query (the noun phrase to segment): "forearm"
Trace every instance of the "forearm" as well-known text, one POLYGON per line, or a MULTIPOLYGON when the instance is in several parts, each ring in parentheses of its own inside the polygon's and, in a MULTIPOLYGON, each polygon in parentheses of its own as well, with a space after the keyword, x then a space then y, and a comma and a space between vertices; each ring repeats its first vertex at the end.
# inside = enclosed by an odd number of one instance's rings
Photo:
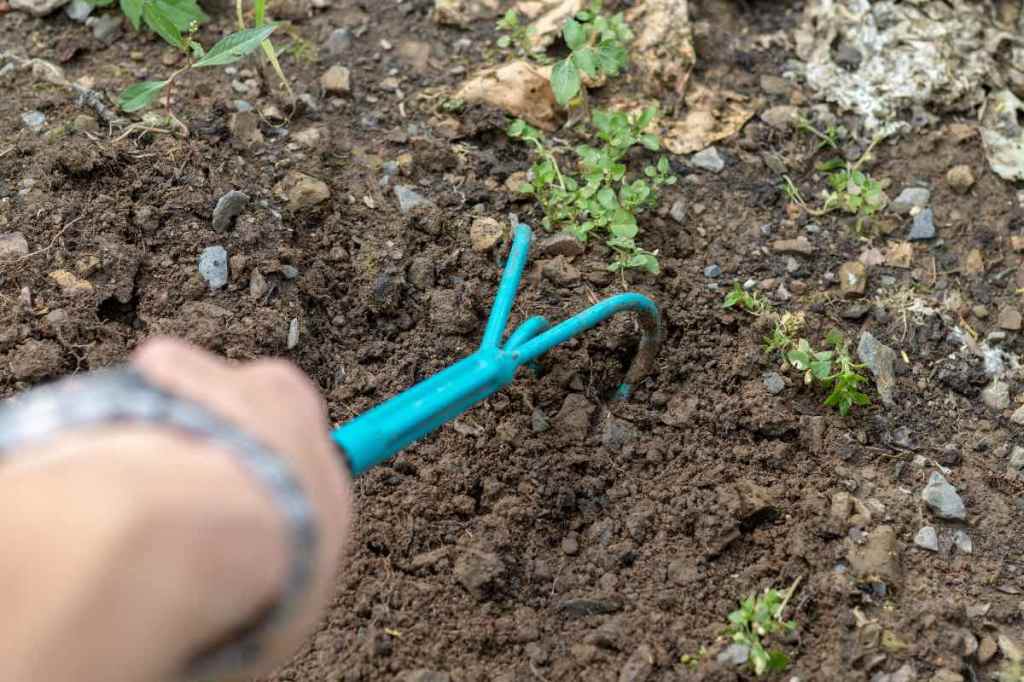
POLYGON ((0 470, 0 583, 5 591, 4 618, 0 620, 0 680, 74 679, 79 682, 162 682, 175 673, 175 664, 237 623, 244 622, 276 598, 286 571, 285 530, 274 507, 228 455, 177 435, 145 429, 118 429, 90 439, 87 453, 75 445, 81 439, 70 439, 22 457, 0 470))

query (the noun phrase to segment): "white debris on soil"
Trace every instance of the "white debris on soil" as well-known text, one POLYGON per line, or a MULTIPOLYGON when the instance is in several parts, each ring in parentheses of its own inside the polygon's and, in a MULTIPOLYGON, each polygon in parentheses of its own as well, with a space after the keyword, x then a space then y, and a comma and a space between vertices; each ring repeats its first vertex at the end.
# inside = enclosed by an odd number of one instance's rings
POLYGON ((806 81, 819 97, 864 117, 865 127, 871 131, 888 126, 899 112, 917 107, 936 112, 973 110, 983 102, 986 84, 999 84, 1004 80, 997 58, 1006 48, 1006 40, 1017 40, 996 24, 984 2, 913 0, 908 2, 856 0, 814 0, 805 7, 803 22, 796 35, 798 55, 806 62, 806 81))
POLYGON ((982 120, 981 134, 987 157, 993 172, 1007 180, 1024 180, 1024 126, 1020 125, 1024 117, 1024 103, 1008 89, 993 93, 988 99, 982 120))

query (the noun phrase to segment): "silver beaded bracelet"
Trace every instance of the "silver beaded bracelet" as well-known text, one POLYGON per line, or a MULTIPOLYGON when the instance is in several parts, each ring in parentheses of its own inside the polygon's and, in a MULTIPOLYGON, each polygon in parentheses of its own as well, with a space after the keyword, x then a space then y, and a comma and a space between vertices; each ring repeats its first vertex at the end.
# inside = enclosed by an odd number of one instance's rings
POLYGON ((127 367, 73 377, 31 390, 7 401, 0 408, 0 472, 5 459, 15 456, 17 449, 47 441, 77 429, 115 423, 149 424, 176 429, 206 441, 235 456, 240 463, 267 491, 284 517, 289 528, 292 551, 288 576, 281 598, 257 619, 241 628, 228 640, 196 655, 187 672, 193 676, 219 675, 251 663, 262 654, 266 635, 289 617, 304 595, 312 575, 318 541, 318 534, 310 504, 285 459, 257 440, 197 402, 177 396, 151 383, 137 370, 127 367))

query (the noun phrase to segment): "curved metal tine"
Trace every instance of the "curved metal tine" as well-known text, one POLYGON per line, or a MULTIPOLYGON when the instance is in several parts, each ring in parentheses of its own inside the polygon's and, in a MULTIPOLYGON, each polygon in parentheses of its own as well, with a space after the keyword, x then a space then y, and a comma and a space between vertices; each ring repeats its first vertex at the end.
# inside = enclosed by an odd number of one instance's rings
POLYGON ((647 298, 638 294, 628 293, 614 296, 598 303, 527 341, 511 352, 515 354, 517 362, 521 364, 529 363, 558 345, 586 331, 619 312, 632 311, 640 313, 643 333, 639 351, 632 364, 623 383, 616 392, 616 397, 622 399, 627 398, 637 382, 649 373, 661 341, 660 322, 657 307, 647 298))
POLYGON ((480 348, 497 348, 504 333, 527 259, 532 233, 528 226, 521 224, 516 227, 513 242, 497 292, 494 304, 487 322, 480 348))
POLYGON ((513 351, 523 344, 549 328, 549 324, 545 317, 539 316, 534 316, 521 323, 509 337, 504 346, 504 351, 513 351))

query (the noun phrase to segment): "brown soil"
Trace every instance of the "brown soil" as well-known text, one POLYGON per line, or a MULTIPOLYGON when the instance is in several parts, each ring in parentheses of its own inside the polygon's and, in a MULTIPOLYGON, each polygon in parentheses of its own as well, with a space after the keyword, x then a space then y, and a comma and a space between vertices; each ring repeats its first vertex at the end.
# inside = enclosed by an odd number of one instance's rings
MULTIPOLYGON (((664 312, 668 334, 654 373, 625 405, 607 402, 637 346, 633 322, 619 319, 546 357, 541 377, 524 372, 514 385, 357 482, 358 529, 324 627, 274 680, 449 680, 455 681, 748 679, 714 660, 727 613, 750 592, 801 580, 790 610, 801 627, 782 646, 794 656, 791 674, 802 680, 864 680, 911 663, 922 681, 941 668, 989 681, 1002 659, 980 662, 970 642, 1002 633, 1024 638, 1024 482, 1006 464, 1021 429, 980 401, 985 374, 958 354, 946 321, 908 311, 904 293, 914 291, 984 337, 1024 281, 1021 257, 1007 243, 1024 225, 1015 189, 989 172, 971 123, 948 118, 879 149, 872 175, 892 179, 891 196, 913 181, 929 185, 941 241, 916 245, 913 269, 872 267, 864 311, 851 310, 827 275, 868 246, 838 213, 814 221, 791 215, 763 153, 781 157, 807 197, 821 189, 812 166, 824 157, 807 137, 777 131, 756 120, 719 146, 728 164, 719 175, 678 167, 686 177, 642 223, 644 244, 662 252, 662 276, 630 275, 629 288, 653 296, 664 312), (791 371, 781 395, 767 393, 761 375, 780 366, 760 350, 764 324, 721 307, 725 287, 750 278, 784 283, 794 297, 782 308, 806 313, 813 340, 835 325, 854 341, 864 328, 901 353, 895 408, 876 405, 839 418, 791 371), (913 464, 916 454, 947 466, 967 505, 973 555, 952 549, 953 525, 932 521, 919 496, 932 467, 913 464), (770 242, 803 234, 815 244, 815 254, 789 265, 770 242), (947 169, 968 164, 979 181, 963 196, 946 184, 947 169), (940 530, 938 555, 913 547, 916 531, 931 522, 940 530), (980 249, 986 270, 971 274, 961 264, 970 249, 980 249), (693 670, 679 661, 704 647, 712 652, 693 670), (687 208, 684 225, 667 214, 676 199, 687 208), (985 320, 970 315, 977 303, 992 311, 985 320), (715 262, 724 274, 715 281, 703 274, 715 262)), ((21 69, 0 78, 0 232, 22 231, 31 253, 3 265, 0 385, 5 396, 50 378, 120 362, 144 337, 177 334, 232 358, 289 356, 316 379, 339 423, 472 352, 495 290, 504 248, 484 255, 469 249, 469 225, 475 216, 537 218, 530 207, 503 189, 508 175, 527 166, 525 151, 505 140, 501 115, 473 108, 454 118, 437 112, 441 91, 493 51, 490 18, 465 31, 434 25, 428 1, 359 4, 342 0, 293 27, 313 47, 340 25, 360 34, 340 57, 282 60, 298 91, 319 95, 319 75, 335 61, 351 68, 354 97, 321 100, 282 127, 261 124, 264 142, 246 148, 228 131, 232 100, 241 97, 260 107, 274 102, 272 79, 260 77, 260 95, 237 96, 223 70, 193 74, 176 89, 176 110, 192 131, 187 139, 136 131, 75 131, 72 121, 93 112, 21 69), (291 169, 325 180, 332 198, 312 208, 293 210, 272 190, 291 169), (415 187, 438 206, 427 214, 401 215, 380 166, 408 154, 395 181, 415 187), (220 243, 231 257, 231 283, 212 294, 196 272, 199 252, 220 243), (230 229, 214 231, 210 216, 218 198, 234 188, 253 200, 230 229), (20 116, 33 109, 47 115, 44 133, 29 132, 20 116), (291 139, 312 126, 324 130, 310 149, 291 139), (255 301, 248 282, 258 268, 269 288, 255 301), (68 288, 49 275, 61 269, 89 284, 68 288), (302 323, 299 346, 287 351, 289 321, 302 323), (403 99, 380 84, 395 74, 403 99)), ((806 100, 807 94, 765 95, 758 78, 781 73, 790 51, 760 37, 795 25, 799 6, 705 0, 690 10, 699 21, 696 79, 733 88, 759 107, 806 100)), ((109 47, 59 13, 44 20, 0 13, 0 47, 62 63, 71 78, 92 78, 96 90, 113 94, 137 77, 165 73, 160 43, 130 32, 109 47)), ((623 287, 604 271, 605 253, 593 246, 575 262, 583 278, 565 286, 531 269, 513 313, 513 323, 533 314, 562 318, 623 287)), ((200 33, 207 45, 229 21, 221 18, 200 33)), ((1010 331, 1003 348, 1023 352, 1021 333, 1010 331)), ((878 224, 905 235, 906 221, 888 217, 878 224)))

